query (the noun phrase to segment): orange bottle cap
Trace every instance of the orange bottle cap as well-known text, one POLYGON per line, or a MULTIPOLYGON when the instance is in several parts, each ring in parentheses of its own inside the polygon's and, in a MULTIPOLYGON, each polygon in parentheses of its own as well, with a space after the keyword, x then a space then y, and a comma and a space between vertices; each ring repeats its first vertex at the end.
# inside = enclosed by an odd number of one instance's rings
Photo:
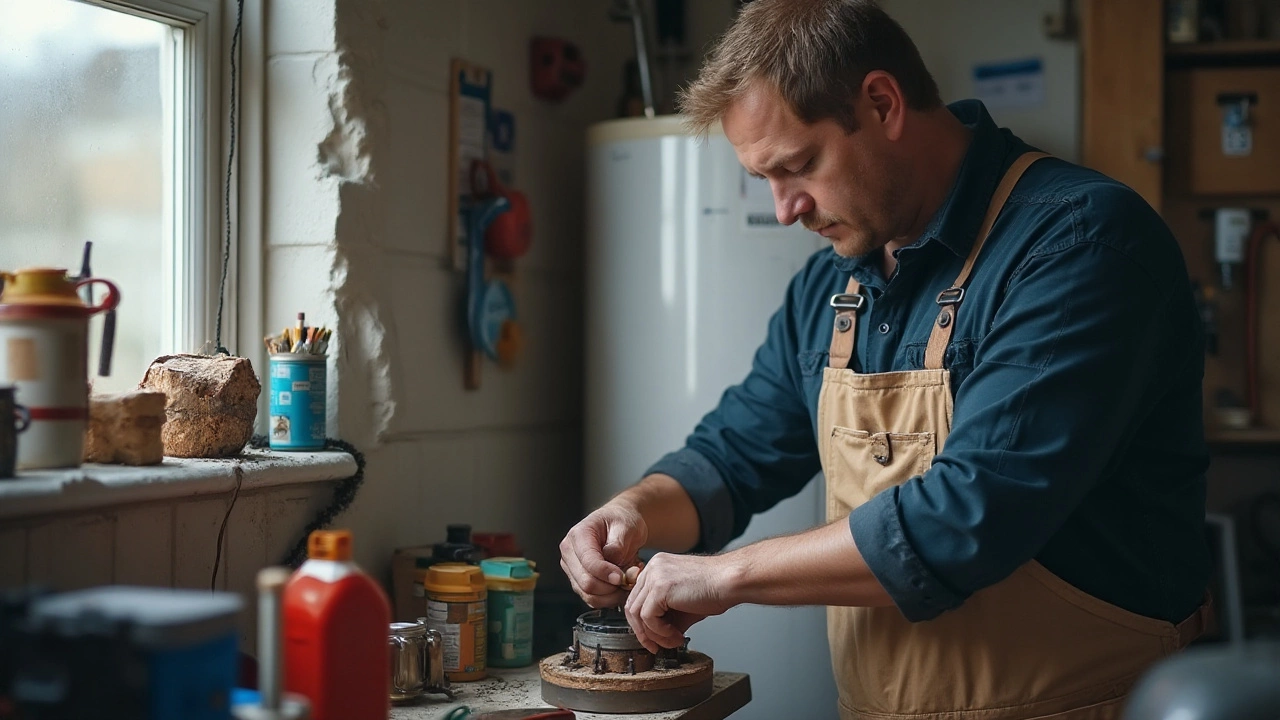
POLYGON ((351 560, 352 551, 352 533, 347 530, 338 530, 330 531, 318 530, 311 533, 308 539, 308 555, 309 559, 328 560, 343 562, 351 560))
POLYGON ((433 592, 451 594, 466 594, 484 592, 486 588, 485 578, 481 568, 472 565, 448 563, 434 564, 427 569, 424 587, 427 592, 433 592))

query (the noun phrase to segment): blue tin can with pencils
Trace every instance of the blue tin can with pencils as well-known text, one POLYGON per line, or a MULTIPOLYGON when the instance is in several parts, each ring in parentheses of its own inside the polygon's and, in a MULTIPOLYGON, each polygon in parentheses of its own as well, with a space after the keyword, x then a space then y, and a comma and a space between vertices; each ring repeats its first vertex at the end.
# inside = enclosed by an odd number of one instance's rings
POLYGON ((326 356, 303 353, 276 353, 270 355, 270 389, 268 434, 270 447, 275 450, 298 451, 323 449, 326 435, 326 356))

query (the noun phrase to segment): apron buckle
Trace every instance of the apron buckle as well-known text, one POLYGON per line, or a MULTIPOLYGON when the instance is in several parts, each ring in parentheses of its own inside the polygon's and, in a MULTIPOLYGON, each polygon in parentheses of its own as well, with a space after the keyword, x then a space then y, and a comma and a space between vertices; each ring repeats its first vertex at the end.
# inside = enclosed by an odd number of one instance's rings
POLYGON ((866 297, 859 293, 841 293, 832 295, 829 302, 830 306, 838 311, 850 311, 858 312, 862 310, 866 301, 866 297))
POLYGON ((939 293, 936 302, 939 306, 955 305, 960 303, 965 295, 965 291, 963 287, 955 287, 953 286, 939 293))
POLYGON ((891 462, 892 454, 890 439, 888 432, 882 432, 871 435, 871 446, 872 456, 875 461, 882 466, 886 466, 891 462))

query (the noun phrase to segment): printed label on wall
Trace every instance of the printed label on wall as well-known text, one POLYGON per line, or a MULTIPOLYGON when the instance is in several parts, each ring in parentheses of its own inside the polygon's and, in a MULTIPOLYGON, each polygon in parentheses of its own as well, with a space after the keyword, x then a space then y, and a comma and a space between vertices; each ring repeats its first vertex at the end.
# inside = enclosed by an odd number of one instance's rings
POLYGON ((1046 96, 1044 70, 1040 57, 1012 61, 975 65, 973 69, 974 94, 990 109, 1003 108, 1029 108, 1044 105, 1046 96))

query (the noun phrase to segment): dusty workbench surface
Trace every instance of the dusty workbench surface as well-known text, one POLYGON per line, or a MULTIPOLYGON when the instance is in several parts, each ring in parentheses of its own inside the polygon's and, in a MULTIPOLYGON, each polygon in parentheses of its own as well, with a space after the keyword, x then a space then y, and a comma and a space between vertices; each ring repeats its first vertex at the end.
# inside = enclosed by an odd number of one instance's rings
MULTIPOLYGON (((455 702, 441 696, 430 696, 413 704, 392 706, 391 720, 437 720, 459 705, 465 705, 475 713, 498 710, 540 707, 551 708, 541 698, 541 684, 537 665, 516 669, 491 669, 489 678, 481 681, 453 684, 458 696, 455 702)), ((658 713, 625 715, 576 712, 579 720, 616 720, 620 718, 635 720, 722 720, 744 706, 751 699, 749 677, 740 673, 715 672, 713 682, 714 688, 713 695, 702 703, 686 710, 658 713)))

